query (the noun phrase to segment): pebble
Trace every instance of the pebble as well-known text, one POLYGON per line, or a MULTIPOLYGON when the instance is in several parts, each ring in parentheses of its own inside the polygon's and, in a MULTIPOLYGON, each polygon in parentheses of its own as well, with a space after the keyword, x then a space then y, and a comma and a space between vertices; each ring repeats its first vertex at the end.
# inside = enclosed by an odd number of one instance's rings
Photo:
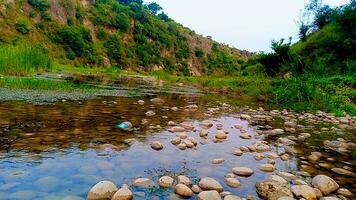
POLYGON ((181 150, 185 150, 187 147, 185 143, 181 143, 176 146, 181 150))
POLYGON ((277 175, 271 175, 267 178, 270 180, 273 180, 279 182, 283 184, 287 184, 289 182, 282 177, 277 175))
POLYGON ((351 191, 345 188, 341 188, 339 189, 338 189, 337 193, 346 197, 352 197, 352 193, 350 192, 351 191))
POLYGON ((191 197, 195 194, 193 192, 189 187, 184 184, 177 184, 175 188, 175 193, 176 193, 184 197, 191 197))
POLYGON ((158 180, 158 184, 160 187, 167 188, 172 187, 174 182, 174 179, 172 177, 168 176, 163 176, 158 180))
POLYGON ((222 164, 225 160, 226 159, 217 158, 219 159, 214 159, 210 161, 212 164, 222 164))
POLYGON ((356 177, 356 174, 348 170, 341 168, 332 168, 331 171, 333 171, 333 172, 338 174, 347 176, 356 177))
POLYGON ((191 180, 187 177, 183 175, 179 175, 177 178, 177 180, 179 184, 183 184, 189 186, 192 184, 191 180))
POLYGON ((199 136, 202 137, 207 137, 208 135, 208 130, 204 129, 200 131, 199 136))
POLYGON ((252 169, 247 167, 236 167, 232 169, 233 173, 240 176, 250 176, 254 173, 252 169))
POLYGON ((188 137, 186 133, 184 132, 180 132, 176 134, 176 137, 178 137, 182 139, 186 139, 188 137))
POLYGON ((233 152, 234 155, 238 156, 242 156, 243 154, 243 152, 239 149, 235 149, 233 152))
POLYGON ((275 170, 275 166, 271 164, 261 164, 259 167, 260 170, 266 172, 273 172, 275 170))
POLYGON ((224 190, 221 184, 216 180, 212 178, 208 177, 205 177, 201 179, 199 183, 199 187, 203 190, 215 190, 219 192, 225 191, 224 190))
POLYGON ((287 184, 283 184, 276 181, 270 180, 266 180, 264 181, 260 181, 256 183, 256 190, 259 195, 265 199, 270 200, 276 200, 282 197, 287 197, 285 196, 292 197, 293 197, 293 195, 291 191, 289 189, 287 184))
POLYGON ((237 188, 241 186, 241 184, 238 179, 234 178, 225 178, 225 183, 229 186, 233 188, 237 188))
POLYGON ((263 159, 266 157, 262 154, 258 153, 256 153, 254 157, 256 161, 257 160, 258 161, 263 159))
POLYGON ((115 184, 109 181, 100 181, 100 182, 93 186, 89 191, 87 197, 88 200, 96 200, 107 199, 111 199, 118 189, 115 184))
POLYGON ((154 98, 150 100, 151 102, 152 103, 157 105, 161 105, 165 103, 165 101, 163 99, 159 98, 154 98))
POLYGON ((149 111, 145 113, 146 115, 150 117, 151 116, 153 116, 157 114, 153 111, 149 111))
POLYGON ((147 178, 138 178, 133 181, 133 185, 137 187, 147 187, 151 185, 152 185, 153 182, 149 179, 147 178))
POLYGON ((227 134, 223 131, 218 131, 215 136, 216 139, 218 139, 222 140, 227 139, 227 134))
POLYGON ((198 200, 221 200, 221 197, 217 191, 211 190, 213 191, 203 191, 198 194, 197 199, 198 200))
POLYGON ((181 138, 179 137, 175 137, 175 138, 171 140, 171 142, 173 145, 177 145, 181 143, 181 138))
POLYGON ((325 195, 327 195, 335 191, 339 188, 339 185, 331 178, 325 175, 317 175, 312 179, 312 183, 313 187, 317 188, 318 189, 325 195))
POLYGON ((193 185, 192 188, 191 188, 194 193, 199 193, 203 191, 198 185, 193 185))
POLYGON ((114 195, 111 200, 129 200, 133 199, 133 194, 129 188, 128 185, 124 184, 114 195))
POLYGON ((317 198, 315 192, 313 188, 307 185, 295 185, 291 187, 291 190, 296 197, 301 197, 306 199, 307 200, 316 200, 317 198))
POLYGON ((151 148, 155 150, 162 150, 163 149, 163 145, 158 141, 155 141, 151 142, 151 148))
POLYGON ((224 200, 241 200, 241 198, 235 195, 228 195, 224 197, 224 200))

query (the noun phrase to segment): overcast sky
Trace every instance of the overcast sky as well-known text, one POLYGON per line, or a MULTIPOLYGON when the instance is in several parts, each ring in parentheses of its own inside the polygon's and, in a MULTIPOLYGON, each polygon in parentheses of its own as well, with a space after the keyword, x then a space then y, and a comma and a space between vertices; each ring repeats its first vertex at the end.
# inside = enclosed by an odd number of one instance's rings
MULTIPOLYGON (((271 40, 290 37, 297 38, 298 27, 295 23, 308 0, 145 0, 145 2, 156 2, 160 4, 168 15, 176 21, 192 29, 198 33, 207 36, 212 36, 214 40, 224 43, 237 48, 252 51, 269 51, 271 40)), ((349 0, 324 0, 325 3, 334 6, 338 6, 349 2, 349 0)))

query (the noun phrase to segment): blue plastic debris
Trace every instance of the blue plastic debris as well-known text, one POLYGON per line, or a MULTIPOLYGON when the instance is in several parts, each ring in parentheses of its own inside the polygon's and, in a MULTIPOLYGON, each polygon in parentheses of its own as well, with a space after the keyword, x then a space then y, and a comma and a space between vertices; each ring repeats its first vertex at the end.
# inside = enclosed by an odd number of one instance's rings
POLYGON ((132 127, 132 124, 129 122, 123 122, 115 125, 117 126, 115 127, 123 129, 128 129, 132 127))

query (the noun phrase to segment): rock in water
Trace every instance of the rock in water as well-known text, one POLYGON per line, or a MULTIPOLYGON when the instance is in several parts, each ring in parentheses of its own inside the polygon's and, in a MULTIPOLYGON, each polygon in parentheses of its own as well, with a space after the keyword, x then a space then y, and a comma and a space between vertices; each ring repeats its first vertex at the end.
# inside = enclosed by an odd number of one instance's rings
POLYGON ((151 185, 152 183, 152 181, 150 179, 146 178, 138 178, 133 181, 133 185, 137 187, 147 187, 151 185))
POLYGON ((316 200, 317 198, 313 188, 307 185, 295 185, 291 187, 291 190, 296 197, 301 197, 306 199, 307 200, 316 200))
POLYGON ((163 99, 159 98, 154 98, 150 100, 151 102, 152 103, 157 105, 161 105, 165 103, 165 101, 163 99))
POLYGON ((236 167, 232 169, 233 173, 240 176, 250 176, 254 173, 253 170, 247 167, 236 167))
POLYGON ((241 186, 241 185, 238 179, 230 177, 231 178, 226 178, 225 181, 225 183, 229 186, 233 188, 237 188, 241 186))
POLYGON ((124 184, 114 195, 111 200, 129 200, 133 199, 133 194, 129 188, 128 185, 124 184))
POLYGON ((271 200, 276 200, 281 197, 287 197, 285 196, 293 197, 293 195, 291 191, 289 189, 287 184, 283 184, 279 182, 271 180, 264 180, 266 181, 261 181, 256 183, 256 189, 257 193, 263 197, 264 199, 271 200))
POLYGON ((241 198, 237 196, 233 195, 228 195, 224 197, 224 200, 241 200, 241 198))
POLYGON ((275 166, 271 164, 261 164, 259 167, 260 170, 266 172, 273 172, 275 170, 275 166))
POLYGON ((199 187, 203 190, 215 190, 219 192, 222 192, 224 190, 220 183, 214 179, 213 179, 209 177, 204 177, 206 178, 202 178, 199 183, 199 187))
POLYGON ((178 181, 179 184, 183 184, 188 186, 192 184, 191 180, 187 177, 183 175, 180 175, 177 177, 178 181))
POLYGON ((217 191, 213 190, 211 191, 204 191, 199 193, 197 197, 197 200, 221 200, 221 197, 217 191))
POLYGON ((174 180, 174 179, 168 176, 165 176, 161 177, 158 181, 158 185, 164 188, 168 188, 173 186, 174 180))
POLYGON ((184 197, 192 197, 194 193, 193 192, 189 187, 183 184, 177 184, 175 188, 175 192, 180 195, 184 197))
POLYGON ((325 175, 317 175, 312 179, 312 183, 313 187, 317 188, 318 189, 325 195, 327 195, 335 191, 339 188, 339 185, 331 178, 325 175))
POLYGON ((111 199, 118 189, 115 184, 109 181, 101 181, 92 187, 89 192, 87 198, 89 200, 98 200, 107 199, 111 199))
POLYGON ((159 150, 163 149, 163 145, 159 142, 157 141, 155 141, 151 143, 151 148, 155 150, 159 150))
POLYGON ((218 131, 215 136, 216 139, 218 139, 222 140, 227 139, 227 134, 223 131, 218 131))

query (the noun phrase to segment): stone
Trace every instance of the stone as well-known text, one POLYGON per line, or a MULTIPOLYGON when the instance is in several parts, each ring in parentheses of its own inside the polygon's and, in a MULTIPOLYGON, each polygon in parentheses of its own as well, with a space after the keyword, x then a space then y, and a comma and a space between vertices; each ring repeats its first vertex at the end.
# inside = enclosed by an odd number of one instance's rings
POLYGON ((225 192, 221 192, 220 195, 222 197, 229 196, 227 195, 232 195, 232 193, 227 191, 223 191, 225 192))
POLYGON ((174 182, 174 179, 171 177, 167 176, 163 176, 158 180, 158 184, 160 187, 167 188, 172 187, 174 182))
POLYGON ((177 126, 173 126, 175 127, 171 127, 169 130, 169 131, 174 132, 185 132, 185 129, 183 127, 177 126))
POLYGON ((140 105, 144 105, 145 103, 145 101, 143 100, 139 100, 137 103, 140 105))
POLYGON ((203 190, 205 191, 206 190, 215 190, 219 192, 225 191, 224 190, 221 184, 216 180, 212 178, 208 177, 205 177, 201 179, 199 183, 199 187, 203 190))
POLYGON ((256 153, 254 157, 256 161, 257 160, 258 161, 263 159, 266 157, 262 154, 258 153, 256 153))
POLYGON ((293 174, 286 172, 279 171, 278 173, 277 171, 277 174, 287 180, 295 180, 297 177, 293 174))
POLYGON ((345 188, 342 188, 338 189, 337 193, 346 197, 352 197, 352 195, 351 191, 345 188))
POLYGON ((321 197, 320 200, 340 200, 338 197, 334 196, 328 196, 324 197, 321 197))
POLYGON ((222 164, 225 160, 226 159, 217 158, 219 159, 214 159, 210 161, 212 164, 222 164))
POLYGON ((155 115, 157 114, 153 111, 147 111, 145 114, 150 117, 155 115))
POLYGON ((241 198, 235 195, 228 195, 224 197, 224 200, 241 200, 241 198))
POLYGON ((271 175, 267 178, 270 180, 273 180, 279 182, 283 184, 287 184, 289 182, 282 177, 277 175, 271 175))
POLYGON ((192 197, 194 194, 192 190, 187 186, 184 184, 177 184, 175 188, 175 193, 180 195, 184 197, 192 197))
POLYGON ((275 171, 275 166, 271 164, 261 164, 259 167, 260 170, 266 172, 271 172, 275 171))
POLYGON ((236 178, 236 175, 232 173, 229 173, 224 176, 226 178, 236 178))
POLYGON ((177 178, 177 180, 179 184, 183 184, 189 186, 192 184, 191 180, 187 177, 183 175, 179 175, 177 178))
POLYGON ((181 143, 176 146, 181 150, 185 150, 187 147, 185 143, 181 143))
POLYGON ((339 188, 339 185, 331 178, 325 175, 317 175, 312 179, 312 183, 313 187, 317 188, 318 189, 325 195, 327 195, 335 191, 339 188))
POLYGON ((173 145, 177 145, 181 143, 181 138, 179 137, 175 137, 175 138, 171 140, 171 142, 173 145))
POLYGON ((239 136, 241 137, 239 138, 243 139, 247 139, 247 140, 252 138, 252 136, 247 134, 244 134, 239 136))
POLYGON ((188 148, 193 148, 195 146, 194 143, 191 142, 191 140, 186 139, 183 141, 184 145, 185 143, 188 148))
POLYGON ((227 134, 223 131, 218 131, 215 136, 216 139, 218 139, 222 140, 227 139, 227 134))
POLYGON ((84 198, 77 196, 71 195, 67 195, 69 196, 62 197, 64 198, 60 200, 84 200, 84 198))
POLYGON ((291 187, 291 190, 296 197, 301 197, 306 199, 307 200, 316 200, 317 198, 315 192, 313 188, 307 185, 295 185, 291 187))
POLYGON ((147 178, 138 178, 133 181, 133 185, 137 187, 147 187, 153 184, 152 180, 151 180, 147 178))
POLYGON ((238 156, 242 156, 243 154, 243 152, 239 149, 235 149, 233 152, 234 155, 238 156))
POLYGON ((158 151, 158 150, 162 150, 163 149, 163 145, 158 141, 154 141, 152 142, 151 143, 151 148, 158 151))
POLYGON ((243 114, 239 116, 241 117, 239 118, 246 120, 250 120, 252 117, 248 115, 244 114, 243 114))
POLYGON ((200 127, 202 127, 204 129, 210 129, 213 125, 212 121, 210 120, 205 120, 200 123, 200 127))
POLYGON ((191 188, 194 193, 199 193, 203 191, 198 185, 193 185, 192 188, 191 188))
POLYGON ((180 132, 176 134, 176 137, 178 137, 182 139, 186 139, 188 137, 186 133, 184 132, 180 132))
POLYGON ((221 200, 221 197, 217 191, 213 190, 211 191, 203 191, 198 194, 197 199, 198 200, 221 200))
POLYGON ((356 174, 355 173, 345 169, 341 168, 332 168, 331 171, 333 171, 335 173, 346 176, 356 177, 356 174))
POLYGON ((187 131, 193 131, 194 129, 193 123, 191 122, 184 122, 179 125, 182 127, 187 131))
POLYGON ((285 196, 292 197, 293 197, 293 195, 291 191, 289 189, 287 184, 283 184, 276 181, 270 180, 266 180, 264 181, 260 181, 256 183, 256 190, 258 194, 262 197, 267 200, 276 200, 282 197, 287 197, 285 196))
POLYGON ((89 191, 87 197, 88 200, 98 200, 107 199, 111 199, 113 196, 118 190, 118 189, 115 184, 109 181, 100 181, 100 182, 93 186, 89 191))
POLYGON ((254 173, 252 169, 247 167, 234 167, 232 170, 234 174, 241 176, 250 176, 254 173))
POLYGON ((166 124, 169 126, 175 126, 177 124, 173 121, 170 121, 166 124))
POLYGON ((207 137, 208 135, 208 130, 204 129, 200 131, 199 136, 202 137, 207 137))
POLYGON ((161 105, 165 103, 165 101, 163 99, 159 98, 154 98, 150 100, 151 102, 152 103, 157 105, 161 105))
POLYGON ((286 196, 285 196, 283 197, 278 198, 278 200, 297 200, 292 197, 286 196))
POLYGON ((317 188, 313 188, 313 189, 315 193, 317 198, 319 199, 323 196, 322 192, 318 189, 317 188))
POLYGON ((129 188, 128 185, 124 184, 114 195, 111 200, 129 200, 133 199, 133 194, 129 188))
POLYGON ((234 178, 225 178, 225 181, 226 185, 227 185, 233 188, 237 188, 241 186, 241 184, 238 179, 234 178))
POLYGON ((194 146, 198 145, 197 144, 197 143, 196 139, 192 137, 188 137, 187 140, 188 140, 192 143, 193 143, 194 146))

